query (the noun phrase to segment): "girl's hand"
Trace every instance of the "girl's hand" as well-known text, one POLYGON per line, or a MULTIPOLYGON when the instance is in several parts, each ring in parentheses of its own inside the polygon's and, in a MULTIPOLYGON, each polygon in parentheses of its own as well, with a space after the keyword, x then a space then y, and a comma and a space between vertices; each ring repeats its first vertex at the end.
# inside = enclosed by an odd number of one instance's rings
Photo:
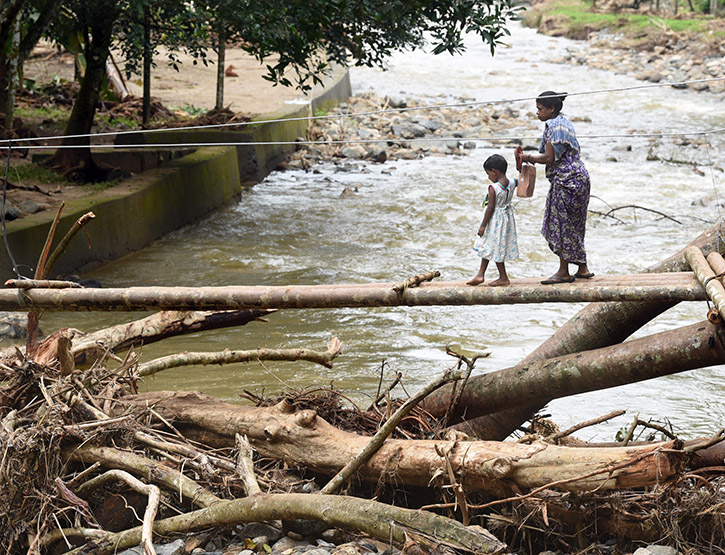
POLYGON ((477 234, 479 237, 482 236, 485 230, 485 226, 481 226, 478 231, 477 234))

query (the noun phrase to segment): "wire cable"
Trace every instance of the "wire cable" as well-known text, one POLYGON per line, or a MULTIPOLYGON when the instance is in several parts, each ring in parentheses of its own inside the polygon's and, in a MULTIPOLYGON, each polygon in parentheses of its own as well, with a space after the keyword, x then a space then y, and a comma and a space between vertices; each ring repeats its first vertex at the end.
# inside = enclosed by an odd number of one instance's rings
MULTIPOLYGON (((321 120, 344 117, 359 117, 389 113, 399 113, 422 110, 438 110, 500 104, 506 104, 536 100, 537 96, 527 96, 508 99, 501 99, 456 103, 427 105, 410 107, 391 108, 362 112, 352 112, 340 114, 315 115, 265 120, 199 125, 194 125, 170 128, 150 129, 146 130, 142 129, 137 130, 69 135, 60 135, 36 138, 22 138, 14 139, 15 142, 28 142, 40 140, 56 140, 127 135, 132 134, 151 134, 178 131, 214 129, 299 121, 321 120)), ((654 83, 606 89, 597 89, 586 91, 567 93, 567 97, 646 89, 660 87, 676 86, 725 80, 725 76, 705 79, 675 82, 654 83)), ((0 140, 0 145, 8 143, 8 140, 0 140)))

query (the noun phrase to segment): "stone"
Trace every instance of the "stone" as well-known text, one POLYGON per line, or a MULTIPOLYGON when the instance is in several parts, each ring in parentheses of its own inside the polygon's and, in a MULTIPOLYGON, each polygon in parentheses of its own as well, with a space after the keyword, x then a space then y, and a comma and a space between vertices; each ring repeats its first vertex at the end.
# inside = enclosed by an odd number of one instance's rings
POLYGON ((23 212, 29 214, 33 214, 41 211, 42 210, 41 206, 37 203, 31 200, 27 200, 19 203, 18 208, 23 212))
POLYGON ((0 337, 5 337, 15 339, 21 338, 26 336, 27 328, 27 313, 15 312, 0 312, 0 337))
POLYGON ((283 537, 283 533, 279 527, 276 527, 266 523, 261 522, 259 523, 249 523, 242 526, 238 532, 239 535, 248 538, 253 538, 262 536, 266 536, 270 545, 283 537))
POLYGON ((407 101, 405 98, 396 96, 388 96, 384 99, 388 102, 387 103, 390 108, 403 108, 407 107, 407 101))
POLYGON ((178 539, 173 542, 167 544, 159 545, 153 545, 157 555, 184 555, 186 547, 184 540, 178 539))
POLYGON ((379 163, 384 163, 388 157, 386 149, 376 144, 372 144, 367 147, 366 158, 367 158, 379 163))
POLYGON ((356 148, 347 146, 342 148, 341 152, 341 156, 345 158, 357 159, 361 159, 365 156, 356 148))
POLYGON ((296 519, 292 520, 286 520, 282 522, 282 531, 289 535, 291 531, 304 537, 313 536, 317 537, 322 531, 328 529, 329 525, 321 521, 315 520, 296 519))
POLYGON ((664 546, 652 544, 644 548, 648 553, 640 555, 680 555, 680 552, 676 549, 668 546, 664 546))
POLYGON ((276 542, 271 546, 274 552, 282 552, 288 549, 299 549, 304 548, 309 546, 309 543, 307 542, 294 539, 288 536, 284 536, 276 542))

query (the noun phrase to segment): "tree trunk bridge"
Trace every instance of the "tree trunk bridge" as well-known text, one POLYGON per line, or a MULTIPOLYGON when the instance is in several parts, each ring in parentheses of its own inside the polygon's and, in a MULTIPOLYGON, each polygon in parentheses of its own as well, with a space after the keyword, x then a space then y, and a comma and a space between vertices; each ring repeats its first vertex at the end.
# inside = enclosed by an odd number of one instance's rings
POLYGON ((170 310, 236 310, 244 308, 276 309, 305 308, 368 307, 457 305, 488 305, 563 302, 655 301, 671 302, 707 300, 705 289, 693 272, 672 272, 611 276, 598 276, 565 284, 541 285, 541 278, 512 279, 509 287, 468 286, 461 282, 425 282, 415 286, 401 288, 395 283, 369 283, 326 285, 189 287, 168 287, 164 286, 96 289, 78 288, 53 289, 47 288, 0 290, 0 311, 143 311, 151 309, 170 310))

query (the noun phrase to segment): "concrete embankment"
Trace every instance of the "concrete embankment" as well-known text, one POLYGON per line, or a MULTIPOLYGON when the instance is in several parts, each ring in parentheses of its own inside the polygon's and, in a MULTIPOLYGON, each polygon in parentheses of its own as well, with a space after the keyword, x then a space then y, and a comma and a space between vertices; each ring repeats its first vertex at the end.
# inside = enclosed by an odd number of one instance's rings
MULTIPOLYGON (((69 202, 65 205, 55 233, 54 246, 80 217, 92 211, 96 217, 86 226, 88 239, 81 232, 71 241, 53 268, 49 277, 85 272, 148 245, 165 234, 189 224, 239 198, 243 186, 258 182, 274 169, 287 153, 294 150, 294 140, 305 135, 310 122, 305 118, 347 99, 351 93, 348 71, 341 68, 326 78, 322 87, 315 89, 306 104, 289 104, 254 119, 255 124, 243 126, 240 130, 178 130, 155 134, 133 133, 120 137, 116 144, 179 144, 158 167, 133 175, 116 186, 69 202), (174 154, 185 150, 184 144, 199 143, 229 144, 194 149, 191 153, 180 157, 174 154)), ((1 249, 0 260, 3 280, 17 277, 8 250, 22 276, 32 276, 55 216, 53 211, 47 210, 7 223, 7 249, 1 249)), ((137 148, 115 154, 117 161, 130 160, 134 165, 125 169, 132 172, 144 167, 156 166, 156 154, 139 153, 137 148)), ((114 164, 105 153, 103 162, 114 164)), ((170 151, 165 147, 158 152, 170 151)))

